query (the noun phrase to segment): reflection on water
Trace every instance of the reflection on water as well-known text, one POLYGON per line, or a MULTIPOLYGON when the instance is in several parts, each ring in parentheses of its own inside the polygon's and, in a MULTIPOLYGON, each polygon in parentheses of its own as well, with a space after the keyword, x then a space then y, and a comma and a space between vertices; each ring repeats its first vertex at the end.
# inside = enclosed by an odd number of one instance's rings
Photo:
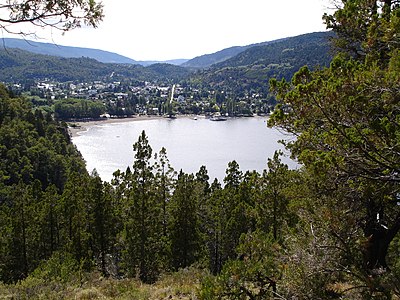
MULTIPOLYGON (((145 130, 154 153, 159 151, 164 146, 167 150, 167 154, 172 166, 178 171, 182 169, 185 173, 196 173, 202 165, 206 166, 211 179, 217 178, 222 182, 228 162, 236 160, 239 164, 242 171, 253 170, 261 171, 266 168, 267 157, 272 157, 275 150, 284 148, 277 141, 281 139, 285 139, 289 137, 273 129, 267 128, 265 118, 254 118, 229 119, 224 122, 212 122, 206 119, 200 118, 196 120, 189 118, 145 120, 120 123, 106 124, 95 126, 73 138, 74 142, 86 161, 88 170, 92 171, 95 167, 103 180, 110 180, 114 171, 118 169, 125 171, 127 167, 132 165, 134 155, 132 146, 137 140, 141 132, 145 130)), ((286 158, 282 160, 293 167, 295 163, 286 158)))

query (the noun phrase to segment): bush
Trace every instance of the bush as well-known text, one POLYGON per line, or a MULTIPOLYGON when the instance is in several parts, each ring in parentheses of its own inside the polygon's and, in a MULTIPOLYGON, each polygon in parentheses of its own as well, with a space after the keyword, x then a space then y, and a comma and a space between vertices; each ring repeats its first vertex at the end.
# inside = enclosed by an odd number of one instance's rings
POLYGON ((34 271, 30 276, 37 279, 41 279, 47 282, 55 281, 65 283, 73 281, 77 279, 81 279, 82 269, 82 264, 72 257, 72 255, 67 253, 55 252, 48 260, 41 263, 34 271))

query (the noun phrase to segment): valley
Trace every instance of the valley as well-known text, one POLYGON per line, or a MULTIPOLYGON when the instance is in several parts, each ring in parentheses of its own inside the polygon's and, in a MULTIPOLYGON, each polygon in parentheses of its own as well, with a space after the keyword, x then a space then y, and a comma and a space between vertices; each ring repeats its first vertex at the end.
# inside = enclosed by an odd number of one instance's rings
MULTIPOLYGON (((125 117, 142 114, 149 115, 201 114, 205 115, 217 113, 232 116, 264 115, 270 113, 276 103, 275 96, 269 92, 269 79, 273 78, 289 80, 300 67, 307 64, 312 68, 327 67, 333 55, 328 45, 332 34, 328 32, 310 34, 242 47, 231 48, 190 60, 179 66, 163 63, 158 63, 145 66, 133 63, 129 64, 102 63, 90 57, 69 58, 38 54, 19 49, 11 49, 0 51, 2 58, 0 80, 6 83, 15 95, 24 95, 35 105, 46 111, 54 113, 61 119, 74 119, 97 118, 105 114, 115 117, 125 117), (174 101, 167 103, 174 83, 178 87, 172 96, 174 101), (83 99, 87 105, 81 105, 83 99)), ((79 48, 74 51, 70 50, 74 55, 79 48)), ((46 43, 44 49, 49 47, 46 43)))

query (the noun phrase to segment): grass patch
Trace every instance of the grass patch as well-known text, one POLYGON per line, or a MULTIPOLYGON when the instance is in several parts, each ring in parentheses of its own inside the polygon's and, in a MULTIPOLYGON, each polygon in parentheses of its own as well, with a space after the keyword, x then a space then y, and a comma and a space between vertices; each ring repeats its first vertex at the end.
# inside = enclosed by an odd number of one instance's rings
POLYGON ((126 279, 104 278, 98 273, 84 274, 80 280, 73 280, 69 282, 49 281, 39 278, 30 277, 15 284, 0 284, 0 299, 76 299, 80 300, 99 299, 114 299, 121 300, 136 299, 140 300, 173 299, 197 299, 197 293, 201 278, 205 276, 206 272, 195 268, 189 268, 174 273, 162 275, 156 283, 151 285, 142 283, 136 279, 126 279))

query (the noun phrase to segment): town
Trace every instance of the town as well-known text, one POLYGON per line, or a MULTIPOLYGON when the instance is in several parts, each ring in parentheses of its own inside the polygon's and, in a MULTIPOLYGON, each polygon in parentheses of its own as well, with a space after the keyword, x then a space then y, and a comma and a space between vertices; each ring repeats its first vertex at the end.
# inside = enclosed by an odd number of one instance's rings
POLYGON ((94 119, 102 117, 120 118, 135 115, 158 115, 171 117, 177 115, 203 115, 210 116, 217 114, 232 117, 237 117, 269 114, 275 104, 275 99, 268 94, 264 95, 259 92, 236 94, 231 92, 209 87, 198 88, 185 83, 176 84, 166 83, 154 83, 146 81, 120 81, 66 82, 62 83, 49 80, 31 81, 25 84, 9 84, 8 88, 16 95, 22 95, 32 102, 34 107, 38 107, 47 112, 54 113, 58 119, 94 119))

